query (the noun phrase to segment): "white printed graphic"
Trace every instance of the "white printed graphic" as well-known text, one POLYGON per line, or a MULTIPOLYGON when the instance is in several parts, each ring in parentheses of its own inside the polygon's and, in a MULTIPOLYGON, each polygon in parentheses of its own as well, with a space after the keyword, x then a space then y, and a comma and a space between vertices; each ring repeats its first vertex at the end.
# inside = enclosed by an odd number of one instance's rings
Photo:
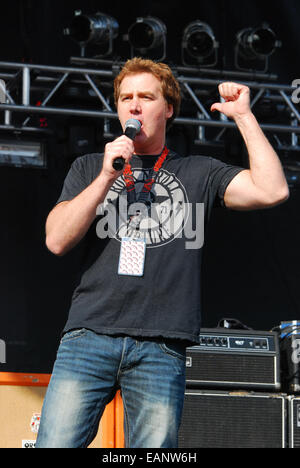
MULTIPOLYGON (((187 240, 186 249, 196 249, 201 248, 204 242, 204 203, 196 203, 194 209, 189 202, 184 186, 174 174, 162 169, 158 173, 156 181, 150 193, 151 203, 147 206, 137 202, 128 207, 126 189, 123 177, 118 178, 109 191, 104 202, 98 206, 97 215, 101 216, 96 227, 97 236, 101 239, 114 238, 121 242, 124 237, 133 237, 134 233, 128 229, 128 217, 141 213, 141 221, 139 225, 140 234, 145 240, 148 249, 162 246, 184 236, 187 240)), ((137 196, 137 200, 145 182, 149 177, 149 170, 132 169, 137 196)))

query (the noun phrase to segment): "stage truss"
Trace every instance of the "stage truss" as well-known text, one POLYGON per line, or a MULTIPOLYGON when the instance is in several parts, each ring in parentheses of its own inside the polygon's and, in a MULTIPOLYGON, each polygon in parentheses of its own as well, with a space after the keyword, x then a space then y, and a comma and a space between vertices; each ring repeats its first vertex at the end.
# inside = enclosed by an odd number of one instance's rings
MULTIPOLYGON (((66 67, 8 62, 0 62, 0 113, 2 117, 0 132, 24 134, 50 134, 52 129, 33 124, 34 116, 67 116, 103 120, 103 134, 113 137, 110 127, 110 122, 118 119, 113 102, 113 80, 122 66, 122 62, 75 58, 70 60, 74 65, 66 67)), ((181 114, 175 120, 173 124, 197 128, 196 144, 220 144, 227 130, 236 128, 235 123, 222 114, 209 112, 210 105, 218 99, 217 86, 224 81, 236 81, 251 87, 251 106, 254 112, 260 106, 261 110, 269 106, 270 121, 259 121, 262 129, 274 138, 277 148, 289 151, 299 150, 300 118, 299 106, 295 101, 295 88, 290 84, 276 84, 276 75, 191 68, 173 66, 173 70, 182 88, 183 102, 181 114)))

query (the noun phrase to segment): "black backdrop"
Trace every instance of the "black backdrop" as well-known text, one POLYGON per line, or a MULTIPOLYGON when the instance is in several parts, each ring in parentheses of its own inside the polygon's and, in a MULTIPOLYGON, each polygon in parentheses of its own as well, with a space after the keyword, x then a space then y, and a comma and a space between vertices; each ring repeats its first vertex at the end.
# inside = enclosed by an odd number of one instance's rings
MULTIPOLYGON (((73 148, 70 138, 60 138, 60 123, 53 118, 48 119, 49 126, 57 127, 56 138, 50 138, 47 145, 48 169, 43 170, 0 167, 1 217, 0 242, 0 338, 7 343, 7 364, 0 364, 0 371, 39 372, 51 372, 53 362, 61 330, 66 320, 80 252, 77 248, 65 257, 57 258, 48 252, 44 244, 44 226, 46 217, 59 195, 63 181, 71 161, 79 152, 73 148)), ((300 3, 296 0, 240 2, 232 0, 201 2, 163 1, 100 1, 13 0, 1 2, 0 61, 22 61, 40 64, 69 65, 69 57, 79 54, 78 46, 62 34, 62 29, 70 23, 74 9, 81 9, 85 14, 99 11, 113 15, 119 22, 122 35, 137 17, 149 14, 161 18, 168 27, 167 60, 174 63, 178 62, 181 31, 191 20, 200 19, 211 25, 220 44, 219 66, 229 69, 233 69, 233 46, 235 33, 242 28, 268 21, 283 45, 271 59, 269 71, 277 74, 279 83, 291 84, 295 78, 300 78, 300 36, 299 31, 300 3)), ((213 327, 221 318, 232 317, 257 330, 269 330, 281 321, 300 318, 300 276, 299 272, 300 258, 298 245, 300 237, 299 208, 300 196, 299 189, 293 187, 289 201, 271 210, 244 213, 215 209, 205 243, 205 259, 203 267, 203 327, 213 327)), ((115 41, 116 54, 123 58, 129 55, 128 46, 120 38, 115 41)), ((102 150, 103 142, 95 139, 88 149, 102 150)), ((202 152, 199 146, 195 151, 202 152)))

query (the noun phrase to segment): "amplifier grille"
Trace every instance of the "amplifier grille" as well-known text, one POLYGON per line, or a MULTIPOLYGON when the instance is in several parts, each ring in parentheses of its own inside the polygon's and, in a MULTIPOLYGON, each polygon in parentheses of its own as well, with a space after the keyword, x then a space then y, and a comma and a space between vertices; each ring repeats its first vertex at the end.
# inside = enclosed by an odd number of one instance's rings
POLYGON ((284 398, 270 396, 266 397, 250 395, 248 396, 208 394, 204 394, 185 395, 185 400, 181 427, 179 434, 179 447, 186 448, 210 448, 214 447, 221 448, 280 448, 285 446, 284 413, 284 398))
POLYGON ((192 380, 214 382, 228 382, 255 383, 274 384, 275 372, 275 360, 274 356, 254 355, 246 355, 222 354, 205 352, 199 353, 193 352, 187 355, 192 357, 192 367, 186 367, 186 376, 187 380, 192 380))

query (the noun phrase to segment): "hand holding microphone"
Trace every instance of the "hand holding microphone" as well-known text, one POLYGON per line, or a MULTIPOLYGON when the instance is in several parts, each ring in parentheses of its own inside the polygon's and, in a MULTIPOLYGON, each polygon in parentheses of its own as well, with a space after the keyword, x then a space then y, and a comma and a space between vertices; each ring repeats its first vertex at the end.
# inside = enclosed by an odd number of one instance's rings
MULTIPOLYGON (((141 128, 141 124, 139 120, 135 119, 130 119, 126 121, 125 126, 125 130, 124 135, 131 139, 132 140, 134 140, 136 135, 140 132, 141 128)), ((119 171, 123 169, 125 162, 124 158, 120 157, 117 157, 113 162, 113 168, 117 171, 119 171)))

